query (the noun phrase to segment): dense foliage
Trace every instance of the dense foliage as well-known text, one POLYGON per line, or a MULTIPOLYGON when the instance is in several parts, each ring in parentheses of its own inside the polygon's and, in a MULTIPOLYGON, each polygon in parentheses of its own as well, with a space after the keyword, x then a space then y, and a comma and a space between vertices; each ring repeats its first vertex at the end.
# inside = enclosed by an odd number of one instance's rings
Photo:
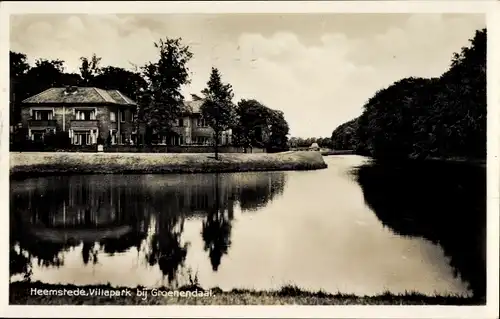
POLYGON ((284 118, 283 112, 269 108, 258 101, 253 99, 249 100, 243 99, 236 105, 236 114, 237 122, 233 129, 233 136, 237 144, 242 146, 246 149, 254 147, 266 148, 270 152, 287 150, 287 145, 289 129, 288 124, 284 118))
POLYGON ((317 138, 315 137, 305 138, 295 137, 291 137, 288 142, 289 146, 292 148, 306 148, 310 147, 313 143, 317 143, 319 147, 324 148, 328 148, 330 149, 334 146, 330 137, 321 137, 317 138))
POLYGON ((484 158, 486 154, 486 29, 476 31, 474 38, 470 40, 471 45, 454 54, 449 70, 437 78, 424 79, 411 77, 399 80, 390 86, 379 91, 364 105, 363 113, 357 118, 341 125, 335 129, 332 135, 333 148, 338 149, 354 149, 357 153, 381 159, 444 157, 484 158))

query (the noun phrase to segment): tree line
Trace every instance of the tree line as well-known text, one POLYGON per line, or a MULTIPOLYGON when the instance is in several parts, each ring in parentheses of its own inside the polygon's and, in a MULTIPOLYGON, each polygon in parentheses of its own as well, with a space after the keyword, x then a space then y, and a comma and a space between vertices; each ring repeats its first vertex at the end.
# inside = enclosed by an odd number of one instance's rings
MULTIPOLYGON (((174 121, 184 112, 185 98, 181 91, 182 87, 190 83, 188 63, 194 57, 189 46, 183 44, 182 38, 167 38, 154 43, 158 53, 157 59, 140 66, 131 64, 130 69, 112 66, 101 67, 101 58, 94 54, 90 57, 80 57, 80 73, 66 73, 63 59, 50 60, 42 58, 36 59, 33 66, 29 65, 27 57, 24 53, 10 51, 10 75, 11 87, 10 110, 10 123, 13 128, 21 119, 19 102, 52 87, 77 86, 98 87, 104 89, 117 89, 138 103, 136 121, 138 128, 141 123, 146 129, 141 139, 143 144, 152 144, 154 134, 167 137, 171 134, 174 121)), ((232 85, 224 82, 221 73, 216 67, 212 67, 206 86, 202 91, 203 103, 200 110, 203 118, 213 130, 214 149, 217 157, 220 138, 224 131, 231 129, 233 133, 232 144, 246 148, 257 147, 266 148, 269 152, 287 150, 289 127, 282 111, 272 109, 255 99, 243 99, 235 103, 232 85)))
POLYGON ((477 30, 469 45, 453 55, 449 69, 437 78, 421 78, 411 77, 402 79, 379 91, 367 101, 360 116, 339 126, 333 131, 331 140, 334 148, 355 150, 357 154, 369 156, 380 160, 410 158, 424 159, 430 157, 447 158, 456 157, 478 159, 484 159, 486 155, 486 54, 487 30, 477 30))
POLYGON ((289 140, 288 144, 290 148, 303 148, 310 147, 313 143, 317 143, 319 147, 331 149, 334 146, 330 137, 311 137, 307 138, 297 137, 290 137, 289 140))

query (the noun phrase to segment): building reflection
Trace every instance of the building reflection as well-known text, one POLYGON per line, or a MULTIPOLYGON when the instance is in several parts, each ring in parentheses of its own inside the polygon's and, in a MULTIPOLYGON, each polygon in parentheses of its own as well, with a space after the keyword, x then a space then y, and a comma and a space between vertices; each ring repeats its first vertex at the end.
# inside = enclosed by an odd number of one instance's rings
POLYGON ((97 264, 102 253, 110 256, 134 249, 142 253, 145 262, 150 266, 159 268, 169 283, 174 282, 177 274, 183 266, 189 246, 182 238, 185 220, 193 217, 201 221, 201 235, 214 271, 220 266, 223 255, 227 254, 231 243, 231 226, 236 205, 243 211, 258 210, 284 191, 285 174, 281 172, 262 173, 177 175, 101 175, 48 177, 11 182, 11 275, 22 274, 29 277, 29 271, 34 264, 50 267, 64 267, 64 255, 70 249, 80 249, 82 266, 97 264))

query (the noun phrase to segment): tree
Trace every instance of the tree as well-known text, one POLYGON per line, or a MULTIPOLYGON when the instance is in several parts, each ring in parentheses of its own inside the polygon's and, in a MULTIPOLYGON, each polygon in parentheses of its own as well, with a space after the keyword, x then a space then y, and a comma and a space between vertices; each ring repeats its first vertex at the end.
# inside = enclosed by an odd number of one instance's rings
POLYGON ((149 62, 141 68, 143 77, 147 84, 146 89, 140 92, 137 97, 142 107, 140 111, 140 115, 148 129, 157 133, 161 136, 170 135, 173 122, 182 114, 184 103, 184 97, 181 92, 182 85, 190 84, 189 75, 189 71, 187 64, 192 57, 189 46, 182 45, 181 38, 172 39, 167 38, 154 44, 159 52, 159 59, 155 62, 149 62))
POLYGON ((37 59, 35 62, 35 66, 28 70, 23 81, 23 86, 22 99, 32 96, 52 87, 57 87, 63 85, 64 61, 56 59, 57 60, 37 59))
POLYGON ((316 142, 317 142, 320 147, 325 148, 332 148, 332 142, 330 137, 321 137, 319 138, 318 138, 316 142))
POLYGON ((439 77, 427 79, 410 77, 398 81, 388 87, 378 91, 364 106, 362 114, 356 119, 338 126, 331 136, 335 148, 354 148, 358 154, 371 156, 378 160, 414 158, 443 157, 486 158, 486 29, 477 31, 469 47, 463 47, 460 52, 454 54, 449 69, 439 77))
POLYGON ((83 57, 80 58, 81 63, 80 70, 82 80, 80 85, 85 86, 94 86, 94 80, 96 76, 100 73, 100 65, 101 57, 97 57, 95 52, 90 59, 83 57))
POLYGON ((354 150, 359 146, 357 135, 356 136, 357 131, 358 119, 356 118, 340 125, 332 132, 331 141, 331 148, 339 150, 354 150))
POLYGON ((237 118, 237 122, 233 129, 233 134, 238 142, 246 149, 253 146, 263 147, 265 137, 269 135, 268 122, 270 111, 271 110, 256 100, 247 100, 243 99, 238 102, 236 109, 237 118))
POLYGON ((246 148, 253 146, 266 148, 269 151, 278 151, 287 149, 288 145, 288 140, 289 126, 285 119, 282 111, 274 110, 253 99, 249 100, 242 99, 238 104, 236 108, 237 118, 237 125, 235 125, 234 132, 240 143, 246 148))
POLYGON ((75 73, 62 73, 61 76, 61 83, 62 85, 71 86, 78 86, 81 84, 82 80, 82 78, 79 74, 75 73))
POLYGON ((29 64, 27 62, 27 57, 25 54, 17 52, 11 51, 10 52, 10 77, 13 78, 20 78, 25 75, 30 68, 29 64))
POLYGON ((10 51, 10 104, 9 102, 10 110, 10 125, 13 126, 20 121, 20 113, 18 103, 24 96, 22 83, 24 80, 27 73, 30 68, 29 64, 27 62, 27 58, 26 54, 10 51))
POLYGON ((148 84, 139 72, 130 71, 123 68, 109 66, 101 69, 98 75, 95 76, 93 80, 93 85, 100 88, 111 90, 118 90, 136 101, 142 91, 146 90, 148 84))
POLYGON ((231 85, 222 83, 220 72, 216 67, 212 67, 210 78, 207 83, 207 87, 202 91, 205 97, 204 102, 201 107, 201 111, 202 115, 206 120, 214 132, 214 143, 215 159, 218 159, 218 151, 219 141, 222 132, 229 129, 235 123, 235 109, 232 100, 234 96, 231 85))
POLYGON ((269 121, 270 135, 268 141, 267 148, 269 152, 283 151, 287 149, 288 142, 289 126, 287 122, 284 117, 284 112, 277 110, 271 110, 269 117, 269 121))

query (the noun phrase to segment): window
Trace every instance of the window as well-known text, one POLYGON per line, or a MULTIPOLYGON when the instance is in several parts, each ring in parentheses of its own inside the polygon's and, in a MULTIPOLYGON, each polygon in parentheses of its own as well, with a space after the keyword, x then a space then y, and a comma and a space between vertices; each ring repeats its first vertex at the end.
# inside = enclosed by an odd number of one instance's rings
POLYGON ((112 122, 116 122, 116 113, 112 111, 111 113, 110 111, 110 121, 112 122))
POLYGON ((90 131, 75 131, 73 134, 73 144, 76 145, 91 145, 92 143, 92 139, 90 131))
POLYGON ((184 119, 183 118, 179 118, 178 121, 178 125, 179 127, 183 127, 184 125, 184 119))
POLYGON ((197 121, 197 126, 200 127, 205 127, 207 126, 206 121, 204 118, 198 118, 197 121))
POLYGON ((117 141, 117 137, 116 130, 110 130, 111 142, 112 145, 114 145, 117 143, 116 139, 117 141))
POLYGON ((183 145, 184 141, 184 139, 182 135, 174 135, 176 136, 171 136, 169 140, 170 145, 176 146, 183 145))
POLYGON ((90 120, 95 120, 96 118, 95 111, 93 110, 75 110, 76 120, 83 120, 81 121, 90 120))
POLYGON ((52 111, 42 110, 37 110, 33 112, 34 118, 36 120, 52 120, 53 118, 53 113, 52 111))
POLYGON ((121 111, 120 114, 120 120, 121 122, 125 122, 126 119, 125 115, 125 111, 121 111))
POLYGON ((32 140, 36 142, 41 142, 43 141, 44 133, 43 131, 34 131, 30 132, 32 133, 32 140))
POLYGON ((210 141, 211 140, 207 137, 199 136, 198 137, 194 137, 194 144, 201 145, 208 145, 210 141))

